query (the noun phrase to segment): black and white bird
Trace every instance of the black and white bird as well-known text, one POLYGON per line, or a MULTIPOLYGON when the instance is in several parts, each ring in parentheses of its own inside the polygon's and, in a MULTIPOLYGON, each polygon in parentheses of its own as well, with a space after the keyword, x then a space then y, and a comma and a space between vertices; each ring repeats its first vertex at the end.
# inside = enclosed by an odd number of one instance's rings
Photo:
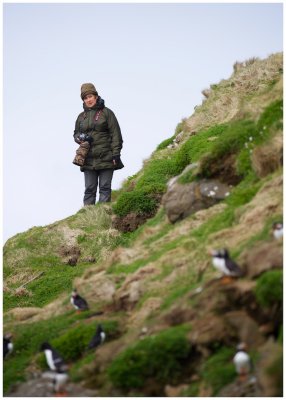
POLYGON ((249 355, 246 351, 246 344, 244 343, 240 343, 237 347, 237 351, 233 359, 233 362, 235 366, 235 368, 240 380, 243 381, 246 379, 250 372, 252 368, 252 364, 251 359, 249 355))
POLYGON ((9 354, 13 351, 12 334, 10 333, 8 333, 4 335, 3 340, 3 358, 5 359, 8 354, 9 354))
POLYGON ((103 343, 106 337, 106 335, 101 325, 99 324, 97 327, 95 335, 93 337, 90 342, 88 346, 88 350, 91 349, 93 349, 97 347, 103 343))
POLYGON ((73 305, 76 310, 80 311, 84 311, 89 309, 89 307, 87 301, 82 297, 78 294, 76 289, 75 288, 72 292, 72 294, 70 300, 71 304, 73 305))
POLYGON ((212 257, 212 263, 215 268, 221 272, 223 276, 232 277, 239 277, 243 275, 241 268, 240 268, 236 262, 231 259, 229 253, 227 249, 223 248, 223 249, 216 250, 212 250, 211 249, 210 254, 212 257))
POLYGON ((283 236, 283 223, 281 222, 274 222, 272 226, 272 231, 274 238, 278 240, 282 238, 283 236))
POLYGON ((46 361, 50 369, 53 373, 52 378, 53 378, 54 388, 56 395, 64 396, 66 394, 65 387, 68 380, 68 367, 67 365, 61 356, 48 342, 44 342, 39 349, 45 353, 46 361))

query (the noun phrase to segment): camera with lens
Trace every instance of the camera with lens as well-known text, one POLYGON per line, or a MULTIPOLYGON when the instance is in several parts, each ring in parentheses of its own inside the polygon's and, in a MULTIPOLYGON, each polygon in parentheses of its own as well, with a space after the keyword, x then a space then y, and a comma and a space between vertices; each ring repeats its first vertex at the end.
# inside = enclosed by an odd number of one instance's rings
POLYGON ((89 151, 91 143, 93 140, 91 136, 85 133, 80 133, 77 138, 77 142, 81 144, 80 145, 76 152, 76 155, 73 161, 73 164, 77 165, 82 167, 84 165, 85 161, 85 159, 89 151))
POLYGON ((78 137, 78 140, 81 142, 86 142, 86 141, 90 143, 93 141, 91 140, 93 140, 91 136, 86 133, 80 133, 78 137))

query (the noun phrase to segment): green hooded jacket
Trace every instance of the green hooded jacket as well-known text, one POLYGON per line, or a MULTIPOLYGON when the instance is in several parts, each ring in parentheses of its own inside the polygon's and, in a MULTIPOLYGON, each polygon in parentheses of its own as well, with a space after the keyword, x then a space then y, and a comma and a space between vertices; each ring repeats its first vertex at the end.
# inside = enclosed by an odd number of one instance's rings
POLYGON ((83 103, 84 112, 80 113, 75 123, 74 140, 79 143, 78 138, 79 134, 84 133, 88 134, 92 139, 91 145, 84 164, 81 168, 81 171, 89 170, 114 169, 113 158, 115 156, 120 156, 123 142, 120 127, 114 113, 104 105, 104 100, 98 97, 96 104, 91 108, 87 108, 83 103))

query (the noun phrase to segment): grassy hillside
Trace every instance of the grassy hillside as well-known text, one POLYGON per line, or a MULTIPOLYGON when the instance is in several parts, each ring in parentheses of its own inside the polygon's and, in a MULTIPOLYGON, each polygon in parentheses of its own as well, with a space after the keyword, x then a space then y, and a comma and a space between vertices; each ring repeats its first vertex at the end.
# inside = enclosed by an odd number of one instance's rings
MULTIPOLYGON (((112 204, 85 207, 73 216, 45 227, 35 227, 8 240, 4 247, 4 332, 13 332, 15 351, 4 361, 4 392, 12 395, 14 382, 28 380, 45 369, 44 359, 38 352, 40 342, 49 340, 61 353, 70 365, 70 375, 73 382, 97 390, 98 396, 217 396, 224 390, 230 397, 240 390, 251 396, 250 388, 237 387, 236 374, 232 361, 236 346, 241 341, 246 342, 255 366, 255 374, 260 384, 251 388, 256 396, 280 396, 282 392, 281 364, 282 356, 282 242, 273 239, 271 229, 273 222, 283 220, 282 184, 283 80, 282 54, 275 54, 264 60, 253 59, 241 64, 235 64, 233 75, 204 91, 205 99, 192 115, 179 123, 173 136, 161 143, 137 174, 127 179, 120 190, 114 193, 112 204), (232 186, 229 196, 214 206, 199 211, 173 224, 169 222, 166 210, 162 205, 162 196, 168 191, 168 180, 179 175, 180 186, 215 178, 232 186), (218 279, 218 273, 211 265, 208 249, 226 247, 245 272, 244 277, 225 285, 218 279), (98 322, 103 325, 107 333, 107 342, 95 352, 86 352, 87 344, 98 322), (73 286, 88 300, 91 310, 76 315, 68 301, 73 286), (139 226, 126 232, 126 221, 134 221, 139 226), (185 168, 194 162, 197 167, 185 172, 185 168)), ((23 383, 20 389, 24 397, 27 393, 23 383)))

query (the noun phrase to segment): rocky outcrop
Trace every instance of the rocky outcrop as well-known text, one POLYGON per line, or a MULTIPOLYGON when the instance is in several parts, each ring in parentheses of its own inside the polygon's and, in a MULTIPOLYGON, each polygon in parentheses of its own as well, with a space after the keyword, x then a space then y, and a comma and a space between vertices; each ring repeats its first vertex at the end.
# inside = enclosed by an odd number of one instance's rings
POLYGON ((218 202, 226 198, 230 193, 231 187, 216 180, 203 180, 201 181, 183 185, 176 182, 170 185, 165 195, 163 196, 162 203, 166 211, 169 221, 173 223, 186 217, 200 210, 208 208, 214 205, 218 202))
POLYGON ((271 242, 266 242, 260 243, 244 253, 241 257, 241 263, 249 278, 256 278, 264 272, 273 269, 282 268, 283 264, 283 248, 282 243, 273 239, 271 242))

